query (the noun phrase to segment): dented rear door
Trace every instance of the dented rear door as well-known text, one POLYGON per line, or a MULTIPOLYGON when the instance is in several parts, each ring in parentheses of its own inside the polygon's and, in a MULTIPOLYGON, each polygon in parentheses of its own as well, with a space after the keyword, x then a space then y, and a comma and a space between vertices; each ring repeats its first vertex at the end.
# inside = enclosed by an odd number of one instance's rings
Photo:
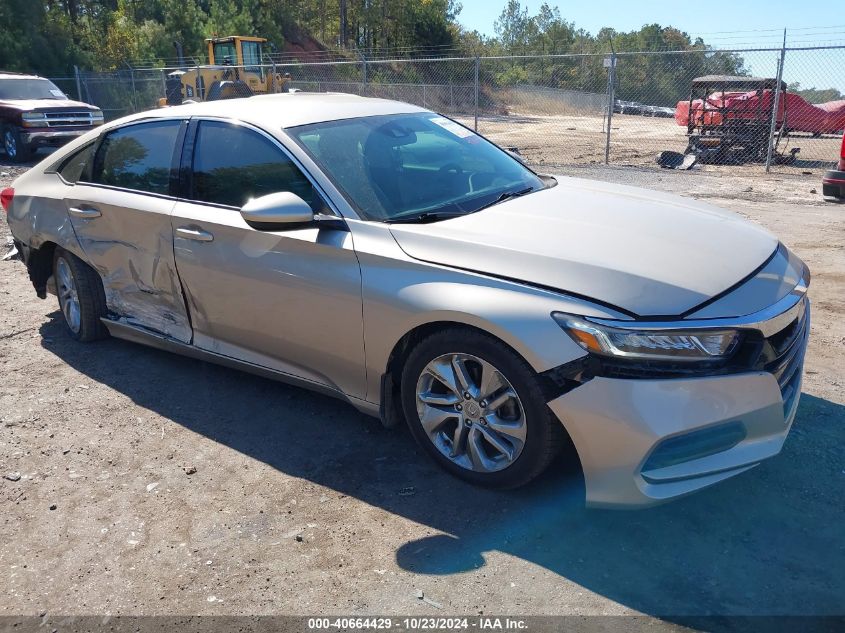
POLYGON ((166 335, 182 342, 191 341, 191 329, 173 255, 171 216, 175 203, 173 194, 175 168, 178 164, 185 123, 179 120, 155 120, 128 125, 108 132, 96 152, 91 168, 86 170, 86 178, 69 189, 64 201, 76 235, 87 258, 102 276, 109 311, 131 323, 166 335))

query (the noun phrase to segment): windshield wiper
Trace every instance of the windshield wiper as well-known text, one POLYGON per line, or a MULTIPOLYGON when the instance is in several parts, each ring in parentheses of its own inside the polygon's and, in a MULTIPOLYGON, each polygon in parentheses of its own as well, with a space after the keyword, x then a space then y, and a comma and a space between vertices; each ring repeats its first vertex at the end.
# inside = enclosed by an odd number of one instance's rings
POLYGON ((506 191, 500 194, 496 199, 489 203, 478 208, 476 212, 490 207, 512 198, 516 198, 534 191, 534 186, 515 191, 506 191))
POLYGON ((435 222, 471 214, 482 210, 509 199, 521 196, 535 191, 534 187, 530 186, 519 190, 502 192, 496 199, 489 203, 471 211, 455 212, 442 212, 435 211, 423 212, 406 216, 400 216, 386 221, 389 223, 415 223, 419 224, 435 222))
POLYGON ((387 223, 413 223, 417 224, 430 223, 463 216, 468 214, 464 212, 459 213, 433 212, 423 212, 421 213, 406 216, 402 216, 387 220, 387 223))

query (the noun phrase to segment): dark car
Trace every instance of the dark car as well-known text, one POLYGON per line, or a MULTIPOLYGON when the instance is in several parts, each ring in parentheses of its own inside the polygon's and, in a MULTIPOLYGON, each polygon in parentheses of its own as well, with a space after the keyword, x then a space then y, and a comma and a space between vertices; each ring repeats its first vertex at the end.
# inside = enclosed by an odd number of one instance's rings
POLYGON ((0 130, 2 134, 3 146, 10 162, 24 162, 29 160, 38 148, 44 146, 54 147, 61 146, 96 126, 102 125, 104 120, 102 111, 97 107, 70 99, 54 84, 48 80, 37 76, 0 71, 0 130))
POLYGON ((827 171, 823 179, 823 196, 835 199, 841 201, 845 201, 845 136, 843 136, 842 144, 840 152, 840 158, 836 169, 827 171))
POLYGON ((675 108, 669 107, 661 107, 659 106, 654 108, 653 116, 660 118, 674 118, 675 114, 675 108))
POLYGON ((621 114, 638 115, 643 113, 643 104, 635 101, 629 101, 615 100, 614 112, 621 114))

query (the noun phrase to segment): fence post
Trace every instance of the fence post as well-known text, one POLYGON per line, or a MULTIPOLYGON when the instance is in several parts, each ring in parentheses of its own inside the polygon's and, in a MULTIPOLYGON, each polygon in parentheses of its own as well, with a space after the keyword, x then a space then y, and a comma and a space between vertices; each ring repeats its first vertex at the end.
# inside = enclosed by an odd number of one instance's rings
POLYGON ((478 55, 475 57, 474 74, 474 131, 478 132, 479 99, 479 73, 480 59, 478 55))
POLYGON ((83 98, 81 88, 80 73, 77 65, 74 65, 74 70, 76 82, 77 94, 77 99, 82 102, 83 98))
POLYGON ((134 68, 127 62, 130 72, 130 79, 132 90, 132 107, 133 113, 138 111, 137 95, 135 81, 134 72, 134 68))
POLYGON ((608 69, 608 83, 607 94, 608 98, 607 113, 606 145, 605 150, 605 165, 609 164, 609 159, 611 136, 611 127, 615 98, 614 94, 615 90, 615 75, 617 58, 614 50, 610 57, 610 65, 608 69))
POLYGON ((770 129, 768 140, 767 157, 765 170, 768 174, 770 170, 774 151, 775 136, 777 125, 777 117, 780 105, 781 85, 785 63, 786 47, 786 29, 784 29, 783 43, 780 56, 777 75, 777 83, 773 100, 773 104, 770 129))
POLYGON ((365 55, 356 47, 356 52, 360 58, 362 66, 362 76, 363 90, 365 94, 368 94, 367 86, 368 80, 368 75, 367 60, 365 55))
MULTIPOLYGON (((91 77, 90 71, 82 83, 82 85, 84 88, 86 97, 84 98, 80 97, 80 100, 90 104, 98 105, 100 104, 94 104, 91 95, 90 90, 89 81, 91 77)), ((100 106, 101 110, 104 107, 100 106)))

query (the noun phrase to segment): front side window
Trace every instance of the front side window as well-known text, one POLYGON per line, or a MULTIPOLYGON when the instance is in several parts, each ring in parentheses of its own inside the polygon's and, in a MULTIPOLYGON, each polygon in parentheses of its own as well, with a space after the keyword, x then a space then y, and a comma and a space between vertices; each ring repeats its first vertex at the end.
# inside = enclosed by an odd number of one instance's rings
POLYGON ((308 180, 293 162, 281 149, 262 135, 250 129, 228 123, 215 121, 203 121, 199 123, 193 161, 193 200, 240 208, 251 199, 278 192, 291 192, 301 197, 317 212, 322 211, 322 202, 308 180))
POLYGON ((372 220, 393 221, 422 215, 471 213, 510 195, 520 195, 544 188, 544 182, 530 170, 496 146, 456 122, 433 113, 421 113, 375 116, 310 124, 287 130, 333 181, 363 218, 372 220))
POLYGON ((95 183, 157 194, 168 194, 170 190, 171 172, 176 144, 181 122, 176 120, 167 120, 130 125, 108 133, 96 153, 91 181, 95 183))

